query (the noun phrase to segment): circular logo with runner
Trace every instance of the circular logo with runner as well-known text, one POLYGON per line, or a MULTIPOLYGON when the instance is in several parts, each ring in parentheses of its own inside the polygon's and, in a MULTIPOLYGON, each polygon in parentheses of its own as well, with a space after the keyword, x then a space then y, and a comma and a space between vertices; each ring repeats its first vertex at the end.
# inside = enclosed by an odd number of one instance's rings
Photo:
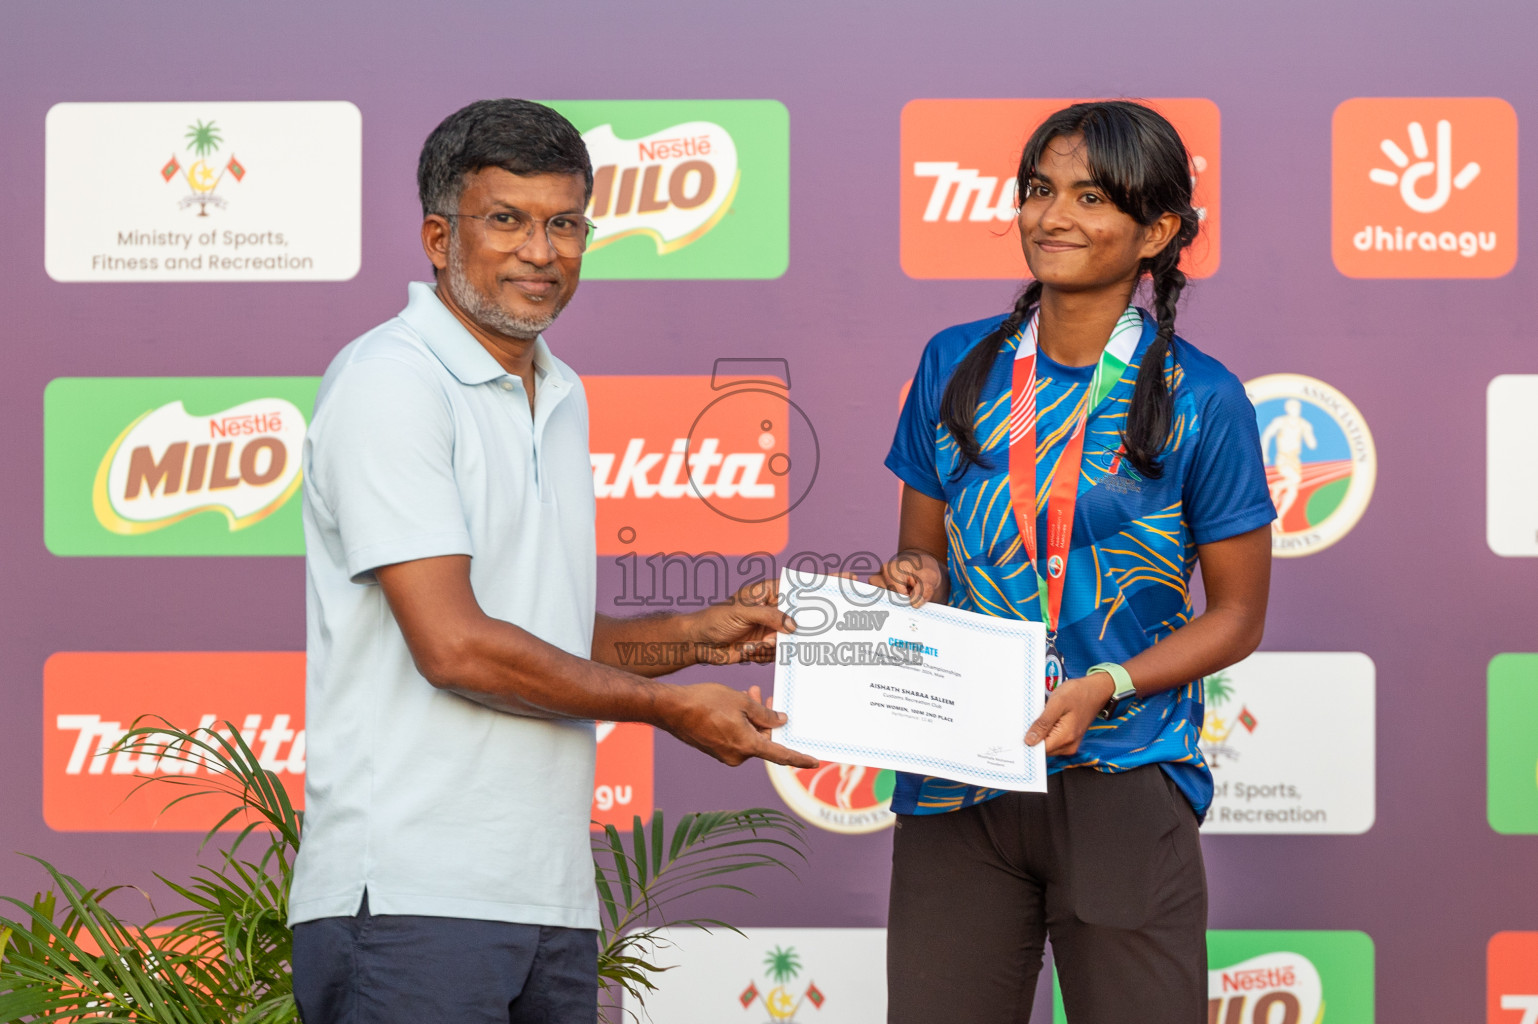
POLYGON ((1341 392, 1319 380, 1299 374, 1271 374, 1250 381, 1244 385, 1256 411, 1271 498, 1279 515, 1273 526, 1273 555, 1280 557, 1298 557, 1315 553, 1335 544, 1353 528, 1367 508, 1376 482, 1376 453, 1370 430, 1357 408, 1341 392))
POLYGON ((1051 555, 1048 560, 1047 567, 1049 576, 1055 579, 1061 577, 1063 573, 1064 562, 1062 557, 1058 555, 1051 555))
POLYGON ((782 799, 793 812, 815 826, 838 833, 855 834, 874 832, 891 826, 896 819, 889 807, 896 783, 895 771, 827 762, 814 769, 799 769, 766 762, 770 779, 782 799))
POLYGON ((1064 668, 1062 660, 1055 650, 1049 648, 1044 659, 1045 686, 1048 693, 1052 693, 1063 680, 1064 674, 1064 668))

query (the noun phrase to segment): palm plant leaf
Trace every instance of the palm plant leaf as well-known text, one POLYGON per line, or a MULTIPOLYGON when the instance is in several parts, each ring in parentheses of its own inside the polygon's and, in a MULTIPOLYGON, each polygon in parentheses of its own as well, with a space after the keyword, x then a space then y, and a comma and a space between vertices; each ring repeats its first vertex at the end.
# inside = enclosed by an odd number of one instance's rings
MULTIPOLYGON (((140 926, 126 924, 102 903, 116 890, 92 890, 44 862, 54 889, 28 903, 6 899, 19 913, 0 915, 0 1021, 71 1022, 87 1019, 108 1024, 294 1024, 298 1019, 290 988, 292 937, 287 925, 289 888, 303 823, 276 774, 265 768, 232 723, 187 732, 156 716, 141 717, 109 751, 178 762, 193 769, 191 774, 155 775, 139 783, 182 787, 166 807, 210 795, 231 804, 201 840, 204 849, 231 823, 241 824, 212 864, 204 864, 186 884, 160 878, 187 906, 140 926), (266 841, 255 860, 239 856, 260 830, 266 841)), ((784 811, 759 809, 684 815, 669 834, 661 810, 646 824, 636 817, 629 844, 612 825, 594 839, 595 880, 604 921, 599 976, 642 1001, 664 967, 654 963, 664 927, 735 928, 711 917, 666 921, 663 909, 678 900, 712 890, 749 893, 726 877, 756 867, 791 869, 788 860, 807 857, 803 824, 784 811)))
POLYGON ((113 890, 90 891, 44 862, 55 891, 27 904, 6 900, 25 912, 21 920, 0 919, 0 928, 10 936, 0 967, 0 1020, 71 1021, 83 1019, 161 1024, 286 1024, 297 1020, 289 974, 291 935, 286 925, 289 884, 302 821, 275 774, 264 768, 231 722, 217 729, 180 730, 161 718, 138 719, 111 750, 181 762, 200 774, 154 776, 139 784, 177 785, 187 790, 165 806, 204 796, 223 797, 233 805, 202 838, 205 848, 231 821, 246 821, 214 865, 204 865, 185 886, 161 879, 190 905, 141 927, 126 925, 101 903, 113 890), (259 828, 268 834, 267 846, 254 862, 236 855, 259 828), (57 907, 54 893, 63 895, 65 907, 57 907), (88 952, 86 942, 103 952, 88 952))
MULTIPOLYGON (((752 894, 722 877, 753 868, 775 867, 794 872, 785 861, 792 856, 805 860, 804 825, 786 812, 763 808, 735 812, 720 811, 685 815, 677 822, 668 841, 663 811, 655 811, 649 825, 635 817, 629 851, 612 824, 594 842, 596 884, 604 920, 599 967, 600 977, 642 1003, 647 992, 656 990, 650 977, 667 969, 654 963, 657 950, 666 944, 660 924, 647 926, 652 919, 662 919, 665 905, 712 889, 752 894)), ((717 919, 700 917, 670 920, 669 927, 737 929, 717 919)))

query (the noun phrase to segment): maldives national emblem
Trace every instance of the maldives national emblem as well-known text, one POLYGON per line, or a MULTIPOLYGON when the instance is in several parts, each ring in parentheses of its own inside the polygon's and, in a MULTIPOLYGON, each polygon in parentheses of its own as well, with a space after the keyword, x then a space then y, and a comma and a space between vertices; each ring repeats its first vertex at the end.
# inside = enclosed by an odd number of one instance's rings
POLYGON ((891 826, 896 819, 889 806, 897 782, 894 771, 862 766, 825 762, 815 769, 800 769, 765 762, 770 778, 780 796, 793 812, 812 824, 827 830, 847 834, 870 833, 891 826))
POLYGON ((795 1021, 797 1015, 807 1003, 820 1010, 827 998, 814 982, 810 982, 800 996, 793 995, 793 989, 801 987, 795 981, 802 969, 800 958, 793 947, 776 946, 765 955, 764 965, 768 978, 765 984, 769 987, 767 992, 759 990, 757 980, 751 980, 738 998, 745 1011, 759 1002, 769 1014, 770 1024, 795 1021))
POLYGON ((183 197, 178 204, 182 210, 197 204, 199 211, 197 216, 206 217, 209 204, 221 209, 227 205, 224 198, 214 194, 227 174, 239 184, 247 172, 232 152, 222 167, 218 167, 220 160, 217 155, 224 141, 221 131, 214 121, 204 122, 198 118, 194 124, 188 126, 184 136, 189 151, 182 154, 189 162, 184 166, 175 151, 159 171, 166 184, 181 177, 189 189, 189 194, 183 197))
POLYGON ((1253 734, 1259 725, 1258 718, 1243 703, 1235 714, 1227 706, 1234 695, 1234 687, 1226 674, 1219 672, 1204 679, 1205 713, 1200 733, 1200 747, 1209 766, 1214 769, 1220 768, 1224 760, 1239 760, 1240 754, 1231 740, 1237 727, 1242 727, 1246 734, 1253 734))

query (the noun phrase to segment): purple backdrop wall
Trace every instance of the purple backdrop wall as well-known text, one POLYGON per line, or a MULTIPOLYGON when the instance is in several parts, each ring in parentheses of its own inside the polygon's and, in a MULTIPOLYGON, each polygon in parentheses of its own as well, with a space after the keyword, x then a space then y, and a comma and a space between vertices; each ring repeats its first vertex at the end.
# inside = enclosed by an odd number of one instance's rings
MULTIPOLYGON (((0 497, 0 893, 29 893, 41 878, 13 849, 48 857, 88 882, 139 881, 189 868, 196 842, 188 835, 54 833, 41 818, 42 665, 59 650, 300 650, 303 645, 303 562, 297 558, 58 558, 43 547, 43 386, 58 376, 318 375, 341 344, 400 309, 406 281, 424 276, 413 175, 420 140, 447 111, 484 96, 591 98, 775 98, 790 110, 790 266, 783 278, 760 281, 589 281, 549 338, 583 374, 694 374, 717 355, 784 355, 797 370, 795 393, 822 436, 823 473, 790 522, 790 550, 885 550, 895 538, 894 481, 882 466, 899 389, 934 329, 1006 308, 1010 282, 910 280, 898 265, 898 115, 910 98, 1108 95, 1210 97, 1223 112, 1223 266, 1189 290, 1180 328, 1244 379, 1279 371, 1317 375, 1352 397, 1373 429, 1380 459, 1377 492, 1361 525, 1328 552, 1277 563, 1265 649, 1368 652, 1378 668, 1377 823, 1363 836, 1207 836, 1213 928, 1362 929, 1376 942, 1378 1015, 1389 1021, 1474 1020, 1484 996, 1484 945, 1496 930, 1538 927, 1534 839, 1494 834, 1484 818, 1484 670, 1493 654, 1532 647, 1533 565, 1489 552, 1482 515, 1485 386, 1496 373, 1538 372, 1530 322, 1531 259, 1493 281, 1348 280, 1330 258, 1330 115, 1350 96, 1500 96, 1526 118, 1538 105, 1529 56, 1538 10, 1523 3, 1140 4, 1116 0, 1052 6, 966 0, 953 4, 519 4, 101 5, 62 1, 0 10, 0 254, 5 362, 0 401, 13 471, 0 497), (58 284, 43 271, 44 115, 59 101, 348 99, 363 112, 363 269, 342 284, 58 284)), ((890 832, 854 837, 815 832, 812 868, 734 912, 745 925, 882 925, 890 832)), ((725 769, 661 736, 657 746, 657 804, 669 810, 779 803, 762 768, 725 769)), ((619 586, 612 558, 599 567, 601 603, 619 586)), ((742 669, 731 681, 768 681, 767 669, 742 669)))

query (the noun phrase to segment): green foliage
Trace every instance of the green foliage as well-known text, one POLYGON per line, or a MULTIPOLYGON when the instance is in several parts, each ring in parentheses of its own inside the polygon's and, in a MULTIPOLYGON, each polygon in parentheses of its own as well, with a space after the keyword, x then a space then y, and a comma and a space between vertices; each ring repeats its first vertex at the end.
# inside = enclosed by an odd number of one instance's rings
POLYGON ((782 985, 797 975, 802 967, 799 958, 793 948, 783 949, 776 945, 773 951, 765 956, 765 968, 776 984, 782 985))
POLYGON ((751 868, 776 867, 791 870, 781 857, 789 854, 805 860, 804 825, 787 813, 762 807, 738 812, 713 812, 685 815, 675 826, 668 842, 662 810, 654 813, 649 828, 636 816, 629 850, 619 830, 610 824, 594 841, 595 869, 602 921, 602 944, 598 971, 604 982, 621 988, 640 1003, 656 987, 651 977, 670 968, 656 964, 656 953, 668 945, 662 929, 692 927, 708 931, 714 928, 739 929, 713 918, 662 919, 664 905, 704 891, 722 890, 752 895, 747 890, 722 878, 751 868))
POLYGON ((290 979, 291 934, 286 926, 288 889, 302 821, 275 774, 264 768, 233 725, 187 733, 157 719, 141 719, 112 749, 179 761, 209 774, 157 776, 142 783, 185 787, 166 807, 196 798, 222 798, 233 805, 204 836, 204 848, 231 821, 244 825, 186 885, 160 878, 190 906, 139 926, 126 924, 103 903, 115 890, 91 890, 43 861, 54 888, 28 904, 5 899, 24 913, 16 920, 0 917, 0 932, 11 933, 0 969, 0 1020, 64 1021, 88 1014, 93 1021, 162 1024, 283 1024, 297 1020, 290 979), (257 859, 242 859, 241 850, 258 845, 257 859))
POLYGON ((199 119, 194 126, 189 126, 185 136, 189 144, 200 158, 205 157, 212 151, 218 149, 223 140, 219 130, 213 122, 204 123, 199 119))
MULTIPOLYGON (((230 806, 202 840, 204 850, 231 822, 242 826, 185 885, 156 876, 188 904, 143 926, 126 924, 103 903, 123 888, 91 889, 39 859, 54 885, 28 902, 0 897, 15 910, 0 912, 0 1023, 74 1021, 84 1018, 103 1024, 286 1024, 298 1021, 290 975, 292 936, 287 926, 288 895, 303 822, 276 775, 264 767, 233 725, 185 732, 158 718, 142 718, 111 750, 176 760, 200 770, 196 775, 157 775, 140 783, 183 787, 166 807, 209 796, 230 806), (255 847, 254 860, 241 854, 255 847)), ((667 841, 662 811, 656 812, 648 828, 637 817, 629 845, 612 825, 594 840, 595 870, 603 920, 600 977, 641 999, 656 987, 650 979, 665 968, 652 963, 666 927, 736 928, 708 917, 666 921, 662 909, 674 901, 713 889, 752 894, 721 877, 756 867, 789 867, 779 858, 787 853, 805 859, 803 826, 783 811, 761 809, 684 815, 667 841)))
POLYGON ((1204 681, 1204 691, 1205 695, 1215 707, 1224 705, 1232 695, 1233 688, 1225 673, 1219 672, 1206 677, 1204 681))

